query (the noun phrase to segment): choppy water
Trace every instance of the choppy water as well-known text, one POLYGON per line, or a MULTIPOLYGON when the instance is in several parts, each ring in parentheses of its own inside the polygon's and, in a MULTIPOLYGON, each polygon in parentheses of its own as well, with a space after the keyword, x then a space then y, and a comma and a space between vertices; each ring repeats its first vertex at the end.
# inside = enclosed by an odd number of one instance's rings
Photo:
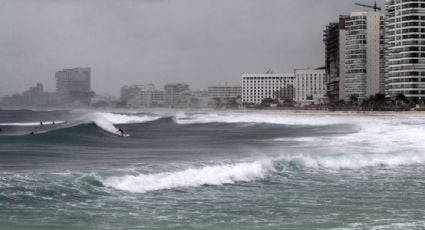
POLYGON ((338 116, 240 112, 172 112, 118 113, 72 111, 41 111, 17 110, 13 111, 0 111, 0 184, 0 229, 421 229, 425 228, 425 119, 416 117, 368 116, 338 116), (130 137, 119 137, 116 132, 117 126, 131 133, 130 137), (40 120, 45 121, 42 127, 38 124, 40 120))

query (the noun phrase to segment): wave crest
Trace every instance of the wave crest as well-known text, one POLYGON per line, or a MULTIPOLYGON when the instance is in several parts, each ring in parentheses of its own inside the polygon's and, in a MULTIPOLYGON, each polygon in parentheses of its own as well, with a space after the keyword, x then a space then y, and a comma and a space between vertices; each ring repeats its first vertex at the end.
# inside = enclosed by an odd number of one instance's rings
POLYGON ((208 166, 198 169, 193 169, 191 168, 183 171, 177 172, 153 174, 127 175, 120 177, 112 177, 105 180, 102 182, 107 186, 122 190, 132 192, 143 193, 151 191, 176 188, 181 187, 194 187, 206 185, 213 185, 217 186, 227 184, 233 184, 239 182, 248 182, 260 179, 265 178, 273 168, 271 161, 257 161, 252 163, 240 163, 233 165, 229 164, 225 165, 208 166))
POLYGON ((340 170, 356 170, 366 168, 386 167, 409 166, 407 165, 425 164, 425 155, 418 153, 405 153, 401 154, 369 154, 371 155, 363 154, 342 155, 312 156, 304 155, 288 156, 280 157, 280 161, 283 161, 292 165, 298 165, 309 168, 317 169, 340 170))

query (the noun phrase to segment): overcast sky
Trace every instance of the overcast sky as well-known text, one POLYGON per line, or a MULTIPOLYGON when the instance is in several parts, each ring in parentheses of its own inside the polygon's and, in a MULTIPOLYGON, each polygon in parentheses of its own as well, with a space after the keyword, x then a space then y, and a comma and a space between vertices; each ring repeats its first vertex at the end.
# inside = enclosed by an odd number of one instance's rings
MULTIPOLYGON (((239 85, 241 73, 261 73, 270 69, 276 72, 292 72, 294 68, 317 67, 324 65, 324 47, 322 41, 323 28, 331 21, 336 21, 339 14, 366 10, 353 4, 356 0, 0 0, 0 95, 21 92, 38 82, 43 83, 47 91, 55 91, 54 73, 62 68, 92 67, 92 89, 98 93, 118 95, 120 87, 124 85, 154 83, 161 90, 164 83, 181 82, 189 83, 193 89, 207 89, 207 86, 226 82, 239 85)), ((373 4, 371 0, 360 0, 364 3, 373 4)), ((383 7, 385 1, 381 0, 377 2, 383 7)))

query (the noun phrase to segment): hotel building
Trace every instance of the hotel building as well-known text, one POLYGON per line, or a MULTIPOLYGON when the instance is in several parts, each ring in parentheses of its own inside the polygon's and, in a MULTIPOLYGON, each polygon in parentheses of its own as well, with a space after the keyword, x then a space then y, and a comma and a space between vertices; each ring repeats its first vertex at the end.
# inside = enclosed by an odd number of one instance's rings
POLYGON ((242 103, 251 104, 261 104, 265 98, 269 98, 277 100, 283 100, 288 99, 292 100, 294 97, 294 74, 282 74, 267 73, 263 74, 242 74, 242 103))

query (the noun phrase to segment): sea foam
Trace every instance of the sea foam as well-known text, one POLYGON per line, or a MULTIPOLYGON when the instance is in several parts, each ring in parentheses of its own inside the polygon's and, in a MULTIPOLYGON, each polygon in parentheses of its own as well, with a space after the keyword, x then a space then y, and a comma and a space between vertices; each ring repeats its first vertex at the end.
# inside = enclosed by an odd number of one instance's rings
POLYGON ((234 112, 212 113, 181 113, 174 113, 175 121, 179 124, 195 124, 218 123, 262 123, 271 124, 294 125, 304 125, 313 126, 341 124, 354 123, 360 120, 369 120, 370 117, 361 119, 357 116, 334 116, 328 115, 296 114, 285 113, 247 112, 234 112))

